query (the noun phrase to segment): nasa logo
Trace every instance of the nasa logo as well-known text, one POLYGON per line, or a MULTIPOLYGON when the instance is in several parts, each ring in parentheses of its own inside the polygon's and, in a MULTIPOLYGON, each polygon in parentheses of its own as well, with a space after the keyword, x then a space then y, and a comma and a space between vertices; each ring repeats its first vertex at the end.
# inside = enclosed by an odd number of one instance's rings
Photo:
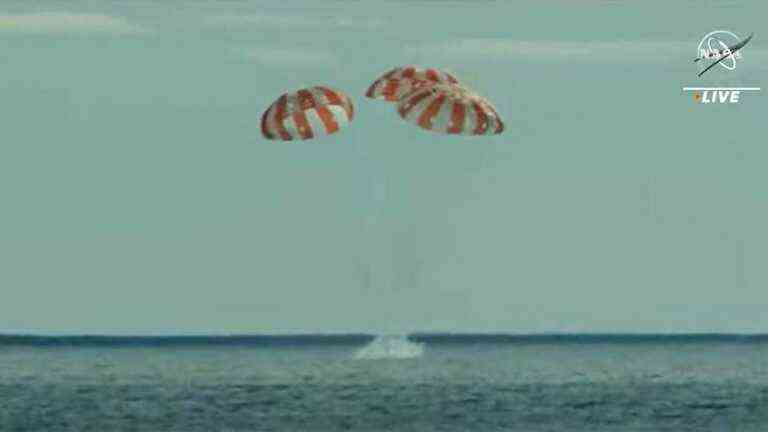
POLYGON ((729 70, 736 70, 736 59, 742 60, 742 54, 739 50, 732 54, 730 47, 737 45, 741 39, 737 35, 730 31, 716 30, 705 35, 698 44, 697 51, 699 59, 708 59, 723 60, 720 64, 725 68, 729 70))
MULTIPOLYGON (((732 32, 723 30, 716 30, 705 35, 700 41, 696 50, 697 56, 693 61, 699 65, 698 78, 718 65, 729 71, 736 70, 737 60, 743 60, 742 49, 753 39, 754 33, 743 39, 732 32)), ((735 104, 740 102, 741 93, 747 91, 760 91, 760 87, 683 87, 684 92, 692 91, 695 102, 706 104, 735 104)))
POLYGON ((709 33, 702 38, 697 47, 697 56, 693 61, 703 66, 698 75, 700 77, 715 66, 719 64, 724 68, 731 71, 736 69, 737 59, 740 60, 744 57, 741 52, 742 48, 747 45, 755 34, 750 34, 747 38, 743 39, 739 38, 735 33, 723 30, 717 30, 709 33), (712 60, 707 66, 707 62, 701 60, 712 60))

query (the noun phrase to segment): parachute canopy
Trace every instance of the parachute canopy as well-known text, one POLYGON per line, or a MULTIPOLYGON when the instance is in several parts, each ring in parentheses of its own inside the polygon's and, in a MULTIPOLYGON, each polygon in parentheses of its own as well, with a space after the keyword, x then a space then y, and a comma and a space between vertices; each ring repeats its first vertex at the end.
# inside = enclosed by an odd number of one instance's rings
POLYGON ((504 129, 504 124, 496 110, 487 99, 458 84, 440 83, 434 83, 416 88, 409 93, 402 96, 397 105, 398 112, 403 119, 424 129, 440 133, 470 135, 481 135, 500 134, 504 129))
POLYGON ((409 92, 422 85, 430 83, 449 83, 458 84, 457 78, 451 74, 434 68, 422 68, 415 66, 402 66, 393 69, 383 75, 373 82, 366 92, 366 97, 374 99, 382 99, 388 101, 398 101, 401 96, 409 92))
POLYGON ((297 139, 305 140, 335 133, 351 122, 354 116, 354 107, 349 97, 342 92, 323 86, 315 86, 282 95, 263 113, 261 120, 261 130, 264 137, 271 140, 282 140, 287 141, 297 139))

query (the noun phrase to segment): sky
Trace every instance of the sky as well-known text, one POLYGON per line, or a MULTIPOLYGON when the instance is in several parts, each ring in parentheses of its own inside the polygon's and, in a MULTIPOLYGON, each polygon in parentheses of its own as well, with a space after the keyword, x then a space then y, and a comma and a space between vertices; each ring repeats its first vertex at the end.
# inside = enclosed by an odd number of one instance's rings
POLYGON ((768 40, 760 33, 768 7, 761 1, 370 2, 108 1, 7 1, 0 4, 0 332, 145 334, 176 333, 412 332, 768 332, 768 180, 766 139, 768 40), (508 127, 501 136, 452 137, 426 132, 402 121, 390 104, 364 98, 365 88, 384 71, 406 63, 446 69, 494 103, 508 127), (259 116, 280 94, 321 83, 346 92, 355 104, 356 118, 347 129, 324 139, 288 143, 264 140, 259 134, 259 116), (700 38, 715 29, 755 35, 733 72, 717 67, 699 79, 693 61, 700 38), (738 105, 698 105, 682 86, 763 86, 763 92, 743 94, 738 105))

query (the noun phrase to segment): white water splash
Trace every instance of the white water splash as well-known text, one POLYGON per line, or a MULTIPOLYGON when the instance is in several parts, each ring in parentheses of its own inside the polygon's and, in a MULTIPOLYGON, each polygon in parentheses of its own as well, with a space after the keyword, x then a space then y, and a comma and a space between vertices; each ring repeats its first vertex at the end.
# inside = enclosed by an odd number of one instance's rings
POLYGON ((405 335, 379 335, 370 343, 356 352, 354 356, 355 359, 363 359, 367 360, 374 359, 407 359, 420 357, 424 351, 424 344, 409 341, 405 335))

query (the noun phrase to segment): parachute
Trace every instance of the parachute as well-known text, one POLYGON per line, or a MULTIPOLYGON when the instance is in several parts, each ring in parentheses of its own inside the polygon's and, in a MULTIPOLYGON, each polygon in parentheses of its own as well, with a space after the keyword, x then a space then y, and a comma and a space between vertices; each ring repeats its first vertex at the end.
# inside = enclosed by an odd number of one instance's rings
POLYGON ((399 100, 397 107, 399 115, 408 122, 415 124, 424 129, 440 133, 470 135, 483 135, 500 134, 504 129, 504 124, 496 110, 488 100, 465 87, 457 84, 443 83, 435 83, 417 87, 409 93, 403 95, 399 100))
POLYGON ((409 92, 422 85, 430 83, 446 83, 459 84, 457 78, 451 74, 434 68, 423 68, 416 66, 405 66, 394 68, 380 77, 371 84, 366 93, 366 97, 374 99, 382 99, 390 102, 399 100, 401 96, 409 92))
MULTIPOLYGON (((503 133, 505 127, 501 117, 490 102, 459 82, 455 75, 433 68, 422 68, 415 66, 395 67, 373 82, 366 93, 367 98, 395 101, 398 112, 403 119, 424 129, 441 133, 467 135, 490 135, 503 133)), ((261 135, 270 140, 305 140, 336 133, 352 121, 354 114, 354 108, 350 98, 342 92, 323 86, 316 86, 283 94, 261 115, 261 135)))
POLYGON ((288 141, 296 139, 306 140, 311 139, 324 135, 334 134, 351 122, 354 116, 354 107, 349 97, 340 91, 322 86, 316 86, 281 95, 261 116, 261 132, 264 137, 271 140, 281 140, 288 141))

